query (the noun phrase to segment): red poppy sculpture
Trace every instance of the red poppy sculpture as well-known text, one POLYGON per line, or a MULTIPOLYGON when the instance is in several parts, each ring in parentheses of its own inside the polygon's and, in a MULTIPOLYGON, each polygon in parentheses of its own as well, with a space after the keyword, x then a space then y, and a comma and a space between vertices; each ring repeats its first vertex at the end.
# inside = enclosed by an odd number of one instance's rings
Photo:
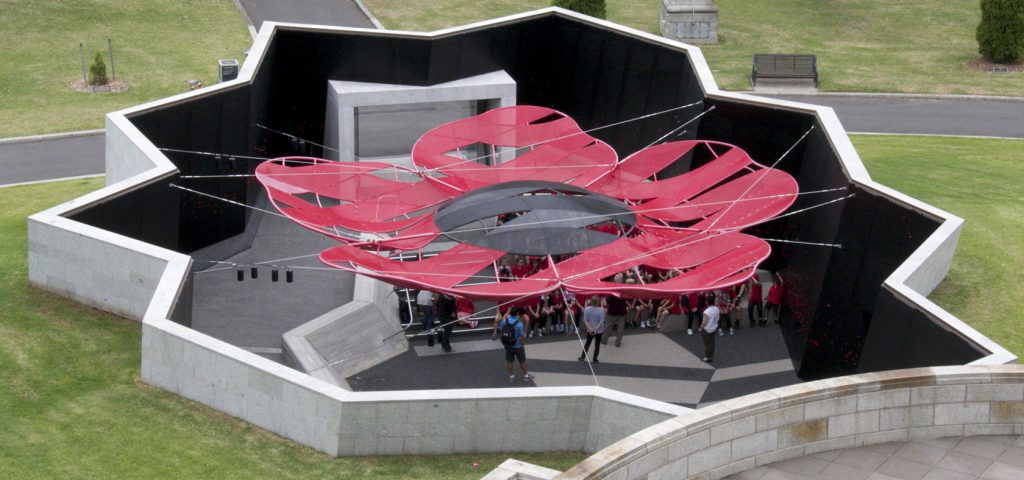
POLYGON ((277 210, 296 222, 340 241, 319 255, 323 263, 400 286, 427 289, 472 299, 510 300, 539 294, 561 288, 583 294, 610 294, 640 298, 654 298, 733 285, 746 281, 771 251, 766 241, 740 231, 784 212, 799 194, 796 181, 785 172, 756 163, 743 149, 724 143, 698 140, 669 142, 646 148, 620 161, 611 146, 585 133, 569 116, 545 107, 515 105, 442 125, 424 134, 412 148, 412 168, 374 162, 337 162, 311 157, 284 157, 263 162, 255 172, 277 210), (542 267, 532 275, 499 282, 498 262, 508 254, 543 258, 542 267), (640 269, 670 273, 653 282, 638 274, 639 283, 613 282, 616 273, 640 269), (670 174, 680 158, 700 165, 684 174, 670 174))

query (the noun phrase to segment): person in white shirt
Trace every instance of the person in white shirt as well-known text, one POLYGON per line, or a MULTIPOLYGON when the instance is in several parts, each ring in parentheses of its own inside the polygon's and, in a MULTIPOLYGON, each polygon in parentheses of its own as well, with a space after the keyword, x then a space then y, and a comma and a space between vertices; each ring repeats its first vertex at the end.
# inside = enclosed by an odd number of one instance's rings
POLYGON ((715 333, 718 328, 720 315, 720 311, 715 302, 714 294, 710 294, 707 300, 708 307, 703 311, 703 319, 700 328, 705 349, 705 355, 703 361, 709 363, 713 362, 715 350, 715 333))
MULTIPOLYGON (((432 329, 436 317, 435 306, 435 296, 433 292, 423 289, 417 294, 416 303, 421 316, 421 326, 423 333, 432 329)), ((432 332, 427 338, 428 346, 433 346, 434 342, 434 336, 432 332)))

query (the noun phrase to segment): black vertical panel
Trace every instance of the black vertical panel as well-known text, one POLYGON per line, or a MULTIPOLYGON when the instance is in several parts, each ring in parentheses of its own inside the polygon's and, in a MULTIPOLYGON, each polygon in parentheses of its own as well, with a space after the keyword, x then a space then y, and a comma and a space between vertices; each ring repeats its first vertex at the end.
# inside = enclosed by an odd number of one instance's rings
MULTIPOLYGON (((625 62, 625 68, 620 98, 622 103, 618 111, 619 120, 639 117, 651 111, 648 104, 650 97, 652 80, 655 74, 654 62, 656 54, 644 43, 630 42, 628 49, 629 54, 625 62)), ((633 121, 610 130, 615 135, 612 140, 623 157, 649 144, 672 130, 676 126, 661 126, 649 120, 633 121)))
POLYGON ((828 376, 830 372, 848 372, 855 366, 863 336, 864 311, 874 299, 867 304, 858 302, 855 293, 865 256, 871 251, 878 236, 872 235, 874 229, 880 227, 874 222, 878 201, 876 197, 861 191, 855 191, 855 197, 844 201, 839 232, 835 235, 835 242, 843 246, 837 249, 827 249, 828 256, 827 269, 813 269, 813 277, 804 280, 816 294, 809 298, 808 317, 792 319, 793 324, 802 327, 806 333, 805 350, 798 373, 805 379, 828 376))
POLYGON ((566 100, 566 80, 563 73, 565 64, 558 64, 559 56, 564 54, 561 47, 566 44, 566 36, 571 34, 571 30, 560 31, 557 20, 548 18, 523 23, 519 35, 519 54, 515 60, 513 77, 517 83, 517 102, 521 104, 542 105, 564 111, 566 100))
MULTIPOLYGON (((463 52, 470 48, 471 39, 465 37, 447 37, 431 41, 431 54, 428 68, 429 72, 430 84, 438 84, 453 80, 455 75, 460 76, 454 78, 464 78, 460 75, 463 71, 463 52)), ((481 39, 472 39, 477 41, 481 39)))
POLYGON ((983 357, 985 353, 978 347, 949 330, 920 309, 913 307, 905 300, 887 288, 881 288, 874 309, 875 314, 858 368, 858 372, 867 372, 903 368, 944 365, 962 365, 983 357))

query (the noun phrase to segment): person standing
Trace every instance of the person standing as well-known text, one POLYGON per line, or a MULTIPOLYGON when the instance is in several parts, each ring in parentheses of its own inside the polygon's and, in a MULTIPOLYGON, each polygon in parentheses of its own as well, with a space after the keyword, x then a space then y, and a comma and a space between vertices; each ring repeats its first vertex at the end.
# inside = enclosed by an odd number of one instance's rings
MULTIPOLYGON (((431 291, 424 289, 419 291, 416 298, 416 302, 421 318, 421 328, 423 332, 429 332, 433 325, 435 320, 434 295, 431 291)), ((433 346, 433 340, 434 338, 432 334, 428 334, 427 339, 428 346, 433 346)))
POLYGON ((456 306, 455 298, 446 293, 440 293, 437 298, 435 304, 438 318, 443 327, 441 327, 438 335, 443 351, 447 353, 452 351, 450 340, 454 326, 454 318, 456 306))
POLYGON ((724 335, 727 327, 730 335, 734 335, 735 329, 735 325, 732 321, 731 315, 734 303, 732 287, 716 289, 715 294, 715 302, 718 309, 722 326, 719 330, 719 335, 724 335))
POLYGON ((749 292, 747 303, 748 322, 751 329, 756 323, 763 327, 766 325, 764 314, 763 301, 763 292, 758 273, 754 273, 750 280, 741 287, 740 296, 742 296, 745 292, 749 292), (757 315, 755 316, 754 310, 757 310, 757 315))
MULTIPOLYGON (((606 299, 607 307, 607 311, 605 320, 604 331, 611 335, 611 329, 616 329, 616 337, 615 346, 620 348, 625 327, 625 320, 629 312, 627 301, 620 297, 613 295, 609 295, 606 299)), ((622 273, 615 275, 613 282, 621 283, 623 279, 622 273)), ((607 345, 608 337, 603 337, 602 343, 607 345)))
POLYGON ((701 292, 690 292, 684 296, 686 301, 687 315, 687 335, 693 335, 693 328, 695 324, 699 331, 701 322, 701 316, 703 311, 706 307, 705 302, 705 295, 701 292))
POLYGON ((774 323, 779 324, 781 315, 781 304, 783 296, 784 282, 781 276, 778 272, 775 272, 772 285, 769 289, 765 311, 765 319, 774 309, 775 315, 774 323))
POLYGON ((592 363, 599 363, 598 358, 603 335, 605 330, 605 310, 601 305, 601 300, 599 296, 595 295, 589 298, 588 305, 583 312, 583 325, 587 333, 587 338, 582 352, 578 360, 584 361, 592 341, 596 339, 595 346, 595 351, 592 358, 592 363))
POLYGON ((565 327, 565 335, 569 335, 574 333, 578 333, 578 328, 582 311, 582 307, 576 294, 570 291, 565 291, 564 296, 564 300, 567 305, 563 315, 565 327))
POLYGON ((523 374, 523 381, 530 381, 534 378, 528 371, 527 367, 524 342, 526 329, 520 319, 523 315, 523 307, 517 306, 511 309, 509 315, 502 319, 495 335, 497 339, 499 332, 501 340, 505 348, 505 356, 509 378, 509 382, 515 382, 516 378, 514 372, 513 361, 517 359, 523 374))
POLYGON ((715 302, 714 294, 709 294, 706 302, 708 306, 703 312, 700 328, 705 350, 705 354, 702 361, 709 363, 713 362, 715 351, 715 331, 718 330, 719 324, 720 311, 715 302))

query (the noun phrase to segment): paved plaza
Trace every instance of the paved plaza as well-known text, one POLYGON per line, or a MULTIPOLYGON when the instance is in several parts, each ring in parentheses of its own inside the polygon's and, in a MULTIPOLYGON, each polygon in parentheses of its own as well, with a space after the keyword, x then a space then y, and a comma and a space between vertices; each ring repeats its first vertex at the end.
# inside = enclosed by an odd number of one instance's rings
POLYGON ((833 480, 1017 480, 1024 479, 1024 436, 997 436, 958 437, 886 443, 858 448, 825 452, 772 464, 728 477, 729 480, 808 480, 812 479, 833 480))
POLYGON ((699 335, 688 336, 685 330, 663 334, 644 329, 627 329, 621 347, 614 347, 614 339, 603 345, 593 375, 588 364, 577 360, 581 350, 580 340, 574 335, 559 334, 530 338, 526 341, 527 363, 536 380, 523 382, 517 366, 517 382, 509 383, 505 368, 503 347, 498 341, 490 339, 490 324, 481 324, 479 333, 467 333, 453 338, 453 353, 443 353, 439 343, 429 348, 423 338, 413 339, 410 351, 346 379, 354 390, 397 390, 461 388, 518 388, 538 386, 569 386, 592 385, 596 382, 601 386, 691 408, 771 388, 800 382, 795 373, 778 327, 773 325, 765 328, 740 328, 735 335, 717 337, 716 361, 713 365, 702 362, 703 346, 699 335))

